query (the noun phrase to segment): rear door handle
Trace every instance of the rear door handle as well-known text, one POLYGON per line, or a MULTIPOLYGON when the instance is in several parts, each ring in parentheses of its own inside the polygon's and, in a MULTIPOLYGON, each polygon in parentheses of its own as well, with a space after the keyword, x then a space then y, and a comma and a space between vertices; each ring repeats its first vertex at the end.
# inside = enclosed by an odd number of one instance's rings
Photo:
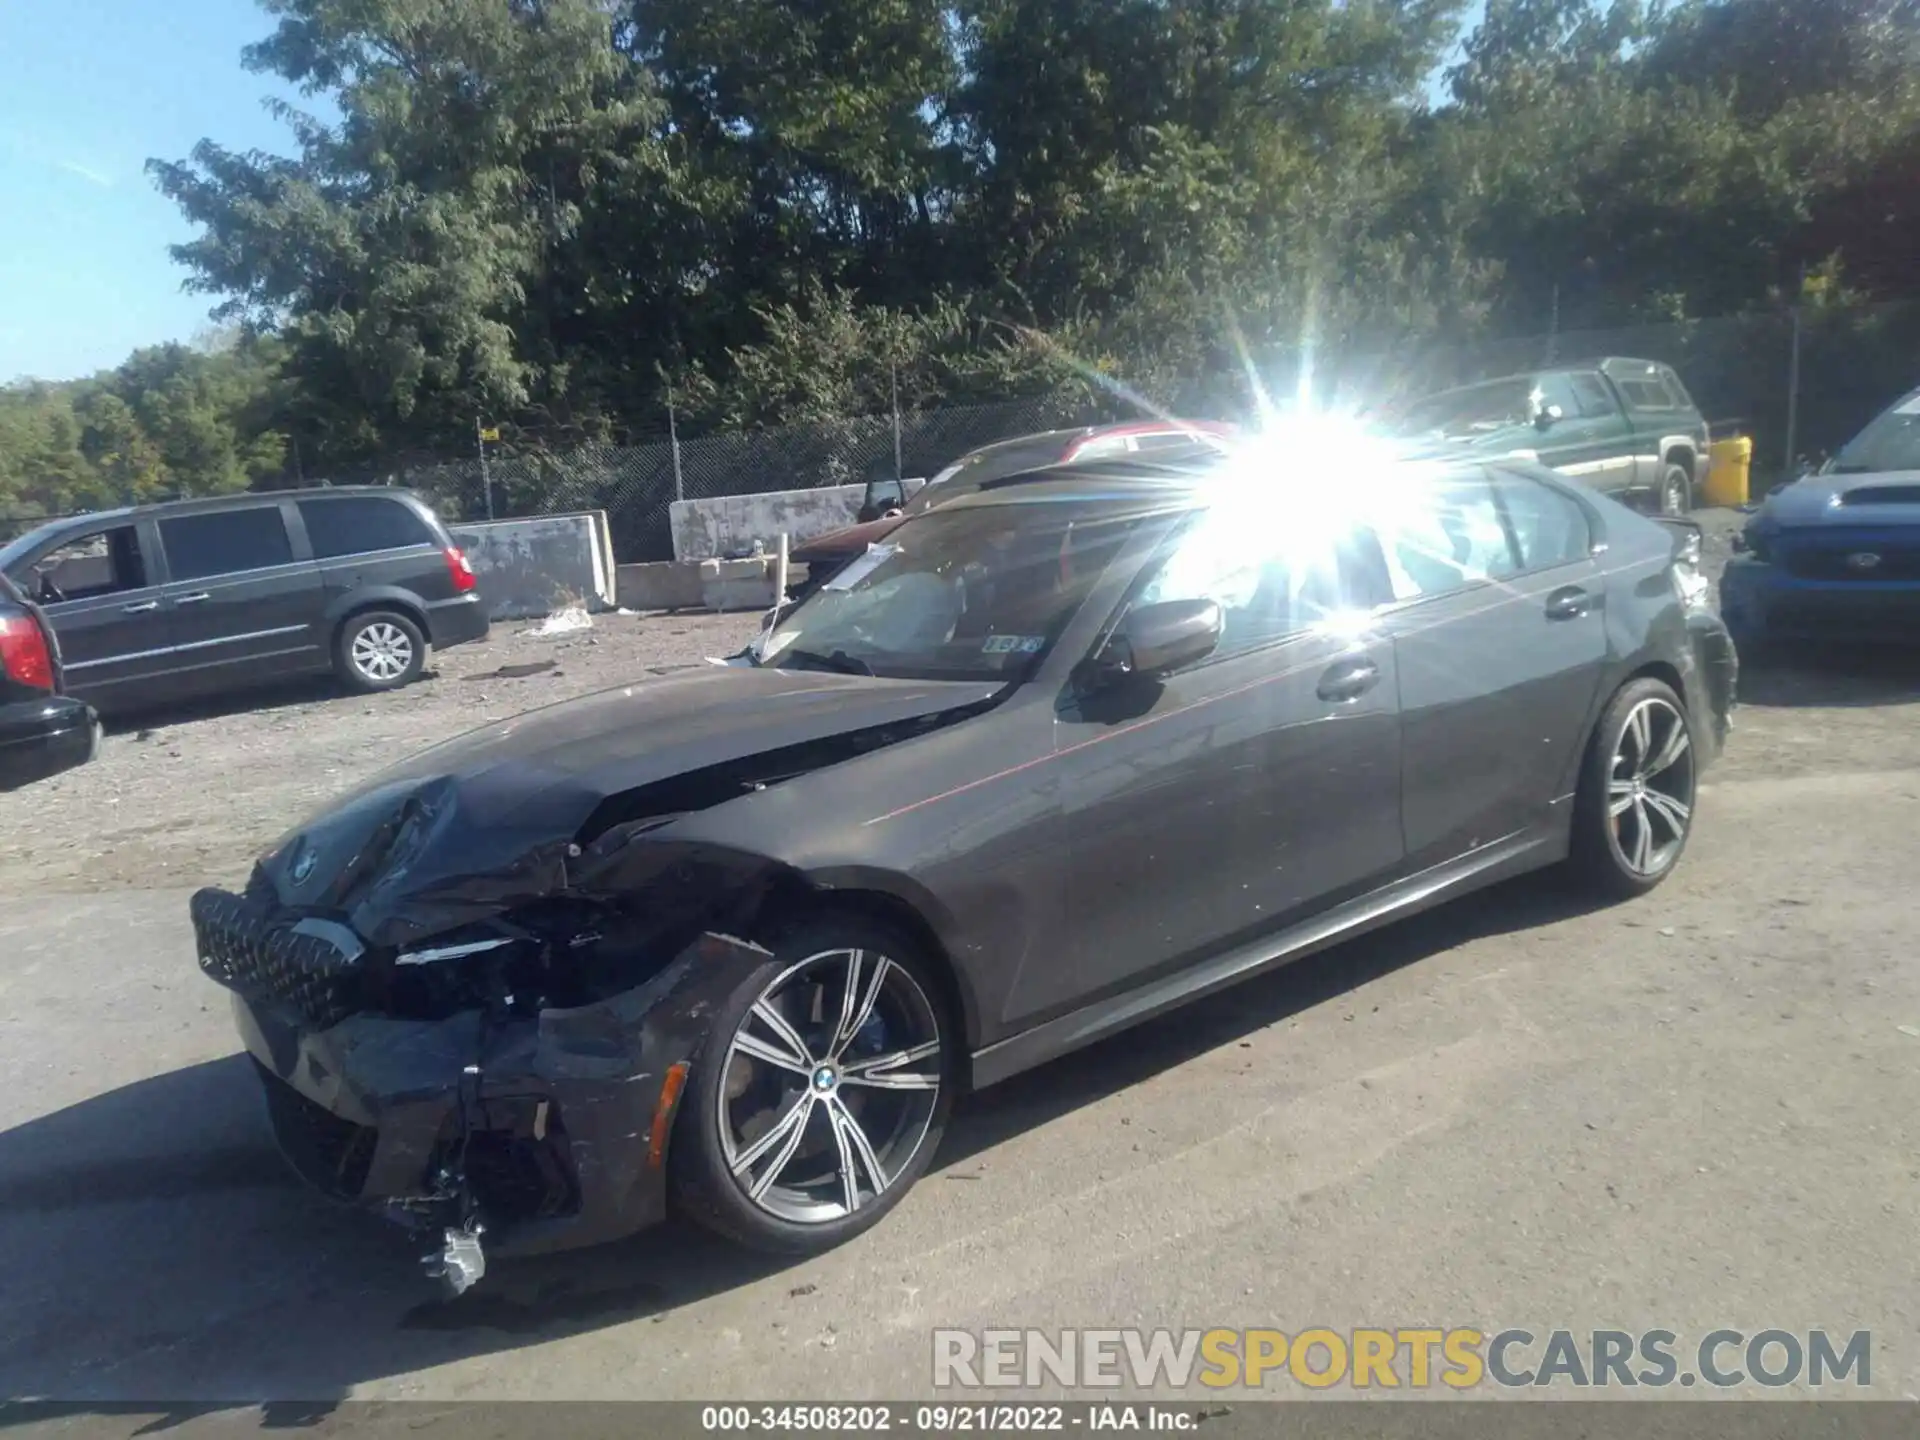
POLYGON ((1576 618, 1588 613, 1592 606, 1592 596, 1580 586, 1568 586, 1553 591, 1547 598, 1545 612, 1549 620, 1562 620, 1576 618))
POLYGON ((210 599, 210 592, 200 592, 193 594, 175 597, 175 603, 182 605, 204 602, 210 599))
POLYGON ((1324 673, 1318 685, 1317 693, 1321 699, 1329 701, 1347 701, 1355 699, 1372 689, 1380 679, 1379 669, 1372 661, 1365 659, 1337 664, 1324 673))
POLYGON ((159 609, 159 601, 140 602, 123 606, 123 613, 130 614, 135 614, 151 612, 159 609))

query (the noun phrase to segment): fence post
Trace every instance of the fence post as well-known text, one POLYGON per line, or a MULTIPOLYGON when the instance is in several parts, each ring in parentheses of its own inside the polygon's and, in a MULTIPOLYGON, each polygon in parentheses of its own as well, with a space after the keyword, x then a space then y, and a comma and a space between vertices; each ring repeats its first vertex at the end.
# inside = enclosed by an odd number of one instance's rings
POLYGON ((1797 464, 1797 413, 1799 400, 1801 347, 1801 308, 1797 297, 1790 311, 1791 327, 1785 449, 1783 478, 1792 478, 1797 464))
POLYGON ((670 385, 666 391, 669 420, 670 446, 674 479, 675 501, 685 500, 680 448, 677 436, 677 422, 670 385))
POLYGON ((897 361, 890 359, 890 379, 892 432, 896 482, 903 479, 901 420, 898 398, 897 361))
POLYGON ((486 438, 482 420, 476 415, 475 427, 476 431, 476 443, 479 457, 487 520, 491 522, 495 517, 490 472, 486 451, 486 438))

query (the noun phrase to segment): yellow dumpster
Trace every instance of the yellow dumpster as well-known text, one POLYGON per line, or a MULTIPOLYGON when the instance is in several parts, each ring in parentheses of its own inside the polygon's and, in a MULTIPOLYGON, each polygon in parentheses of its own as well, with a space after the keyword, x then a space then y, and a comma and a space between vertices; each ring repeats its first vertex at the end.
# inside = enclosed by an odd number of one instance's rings
POLYGON ((1709 506, 1738 506, 1748 503, 1753 442, 1750 437, 1736 436, 1712 442, 1709 448, 1709 467, 1704 486, 1703 500, 1709 506))

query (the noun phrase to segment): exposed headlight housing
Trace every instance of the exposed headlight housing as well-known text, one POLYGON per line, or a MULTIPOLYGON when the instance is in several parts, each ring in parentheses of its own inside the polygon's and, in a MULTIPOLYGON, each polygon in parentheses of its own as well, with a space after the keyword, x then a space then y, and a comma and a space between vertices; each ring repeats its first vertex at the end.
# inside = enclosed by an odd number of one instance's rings
POLYGON ((1674 525, 1677 535, 1671 571, 1677 595, 1688 610, 1711 609, 1712 586, 1703 569, 1703 535, 1697 527, 1689 525, 1674 525))

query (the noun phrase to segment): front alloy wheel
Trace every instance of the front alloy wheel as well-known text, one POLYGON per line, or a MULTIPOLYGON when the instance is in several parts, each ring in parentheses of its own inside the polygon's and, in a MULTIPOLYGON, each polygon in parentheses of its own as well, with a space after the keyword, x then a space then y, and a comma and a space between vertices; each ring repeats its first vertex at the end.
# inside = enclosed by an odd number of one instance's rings
POLYGON ((1675 867, 1689 837, 1695 800, 1696 755, 1685 705, 1668 685, 1653 679, 1640 679, 1627 684, 1608 705, 1591 745, 1574 818, 1573 857, 1575 866, 1602 889, 1623 897, 1651 890, 1675 867))
POLYGON ((681 1198, 696 1219, 758 1248, 802 1253, 834 1245, 876 1222, 927 1167, 951 1102, 948 1048, 932 980, 901 938, 851 919, 836 926, 810 926, 785 942, 717 1021, 711 1055, 683 1104, 684 1146, 676 1140, 674 1166, 681 1198))

